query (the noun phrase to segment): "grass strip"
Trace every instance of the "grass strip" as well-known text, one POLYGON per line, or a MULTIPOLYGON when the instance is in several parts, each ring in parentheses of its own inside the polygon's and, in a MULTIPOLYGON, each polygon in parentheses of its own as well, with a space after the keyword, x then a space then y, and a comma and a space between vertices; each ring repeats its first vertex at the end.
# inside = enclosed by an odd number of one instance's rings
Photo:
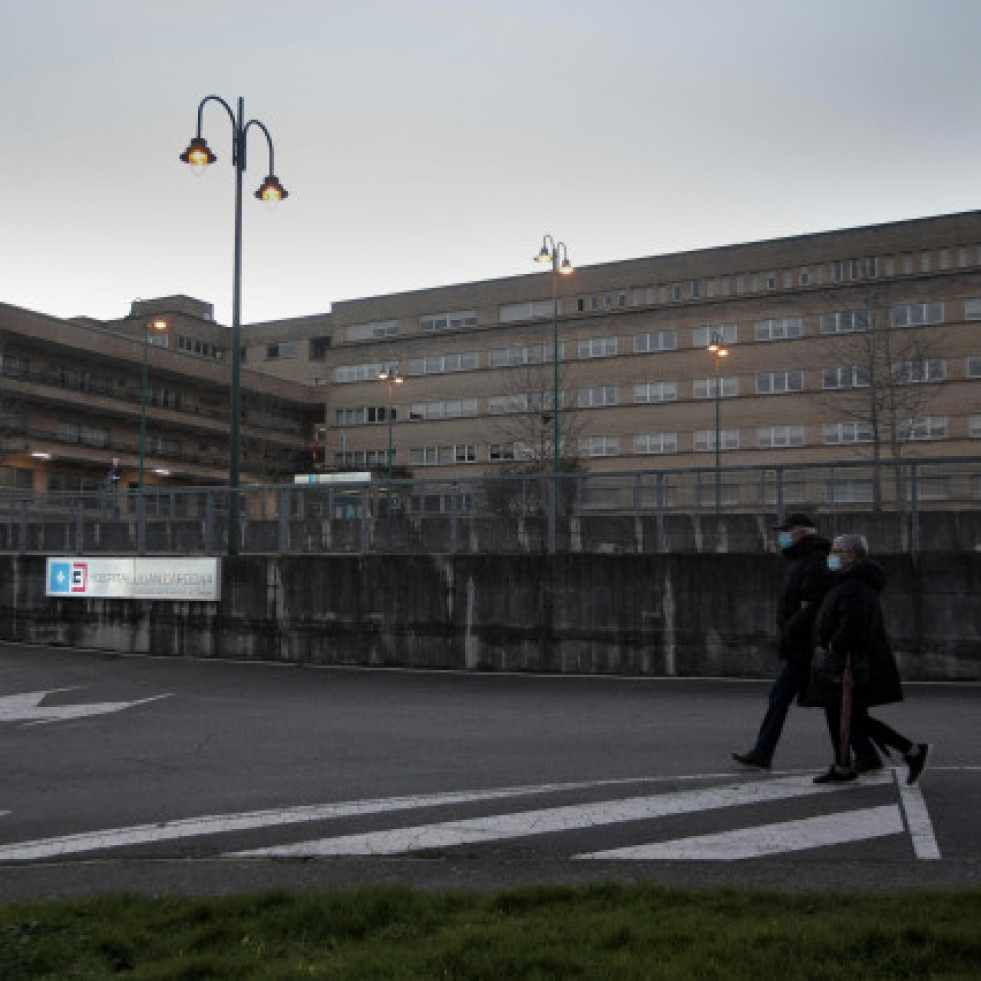
POLYGON ((208 978, 467 979, 746 979, 981 978, 981 890, 850 895, 736 890, 695 891, 649 885, 609 884, 584 887, 526 887, 493 895, 421 892, 399 887, 329 893, 274 893, 216 899, 116 897, 0 905, 0 979, 73 978, 204 979, 208 978))

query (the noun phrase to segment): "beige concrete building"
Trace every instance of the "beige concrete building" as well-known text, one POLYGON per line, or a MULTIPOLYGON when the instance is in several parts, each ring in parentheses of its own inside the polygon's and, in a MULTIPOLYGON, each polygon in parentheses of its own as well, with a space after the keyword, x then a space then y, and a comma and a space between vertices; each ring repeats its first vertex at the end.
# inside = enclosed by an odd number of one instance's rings
MULTIPOLYGON (((671 470, 714 466, 717 431, 721 466, 782 465, 895 457, 978 457, 981 435, 981 211, 582 267, 565 277, 532 264, 538 243, 528 243, 529 275, 340 302, 323 314, 244 327, 242 483, 281 481, 312 469, 386 470, 390 439, 393 465, 415 477, 454 478, 521 469, 551 471, 555 428, 553 338, 558 335, 561 459, 593 472, 671 470), (403 384, 378 380, 396 365, 403 384), (716 338, 729 353, 721 359, 707 349, 716 338)), ((115 459, 123 486, 135 486, 138 477, 143 355, 147 355, 145 483, 155 485, 221 484, 228 474, 228 328, 214 322, 211 305, 185 296, 133 302, 130 315, 115 321, 63 320, 0 304, 0 479, 6 488, 82 490, 103 486, 115 459)))
POLYGON ((329 314, 250 326, 244 333, 248 367, 313 386, 322 394, 324 422, 316 443, 326 447, 326 468, 384 468, 390 433, 394 464, 416 476, 447 477, 504 471, 522 464, 550 468, 554 438, 552 336, 559 335, 562 453, 590 471, 666 469, 714 466, 717 428, 723 467, 902 457, 977 456, 981 437, 981 212, 968 213, 583 267, 566 277, 546 272, 337 303, 329 314), (405 384, 391 386, 377 375, 396 364, 405 384), (728 355, 719 359, 707 347, 720 338, 728 355), (557 292, 557 318, 553 324, 553 284, 557 292))

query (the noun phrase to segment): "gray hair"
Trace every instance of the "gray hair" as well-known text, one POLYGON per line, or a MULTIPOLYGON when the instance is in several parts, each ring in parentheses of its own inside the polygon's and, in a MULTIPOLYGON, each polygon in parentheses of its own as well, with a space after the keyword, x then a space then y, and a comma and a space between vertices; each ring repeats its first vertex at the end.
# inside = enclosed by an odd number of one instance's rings
POLYGON ((853 534, 843 534, 836 537, 833 543, 833 547, 838 550, 853 553, 860 559, 866 558, 868 554, 868 543, 865 535, 853 534))

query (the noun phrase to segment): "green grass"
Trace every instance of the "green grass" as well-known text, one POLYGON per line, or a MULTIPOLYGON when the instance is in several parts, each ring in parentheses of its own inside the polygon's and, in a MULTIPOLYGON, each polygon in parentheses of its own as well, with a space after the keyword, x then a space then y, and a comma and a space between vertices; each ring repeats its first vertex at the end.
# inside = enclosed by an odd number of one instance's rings
POLYGON ((981 978, 981 889, 884 895, 789 894, 739 890, 693 891, 651 886, 602 885, 582 888, 532 887, 491 895, 416 892, 403 888, 308 894, 277 893, 220 899, 118 897, 0 905, 0 979, 36 978, 242 979, 313 978, 362 979, 698 979, 981 978))

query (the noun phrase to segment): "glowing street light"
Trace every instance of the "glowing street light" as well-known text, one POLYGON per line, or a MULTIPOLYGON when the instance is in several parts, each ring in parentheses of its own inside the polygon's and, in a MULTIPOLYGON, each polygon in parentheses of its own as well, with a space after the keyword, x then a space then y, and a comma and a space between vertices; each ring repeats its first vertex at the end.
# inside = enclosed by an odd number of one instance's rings
POLYGON ((168 328, 167 321, 161 318, 146 322, 144 326, 142 352, 141 412, 140 418, 138 487, 142 491, 144 487, 144 480, 146 449, 146 418, 148 394, 148 350, 151 331, 158 333, 165 333, 168 328))
POLYGON ((233 300, 229 456, 228 553, 237 555, 239 527, 240 440, 241 310, 242 206, 242 182, 247 160, 246 155, 247 136, 250 128, 257 127, 265 136, 268 148, 268 174, 254 196, 263 201, 276 202, 287 199, 288 193, 275 175, 273 142, 264 124, 257 119, 245 120, 244 99, 238 98, 237 116, 225 100, 215 95, 209 95, 200 102, 197 112, 197 131, 180 158, 199 173, 218 160, 202 135, 203 109, 208 102, 217 102, 225 109, 232 124, 232 163, 236 172, 235 194, 233 300))
POLYGON ((707 349, 714 356, 715 370, 714 384, 715 406, 715 508, 717 517, 721 511, 721 392, 720 364, 731 353, 723 344, 722 334, 716 333, 707 349))

